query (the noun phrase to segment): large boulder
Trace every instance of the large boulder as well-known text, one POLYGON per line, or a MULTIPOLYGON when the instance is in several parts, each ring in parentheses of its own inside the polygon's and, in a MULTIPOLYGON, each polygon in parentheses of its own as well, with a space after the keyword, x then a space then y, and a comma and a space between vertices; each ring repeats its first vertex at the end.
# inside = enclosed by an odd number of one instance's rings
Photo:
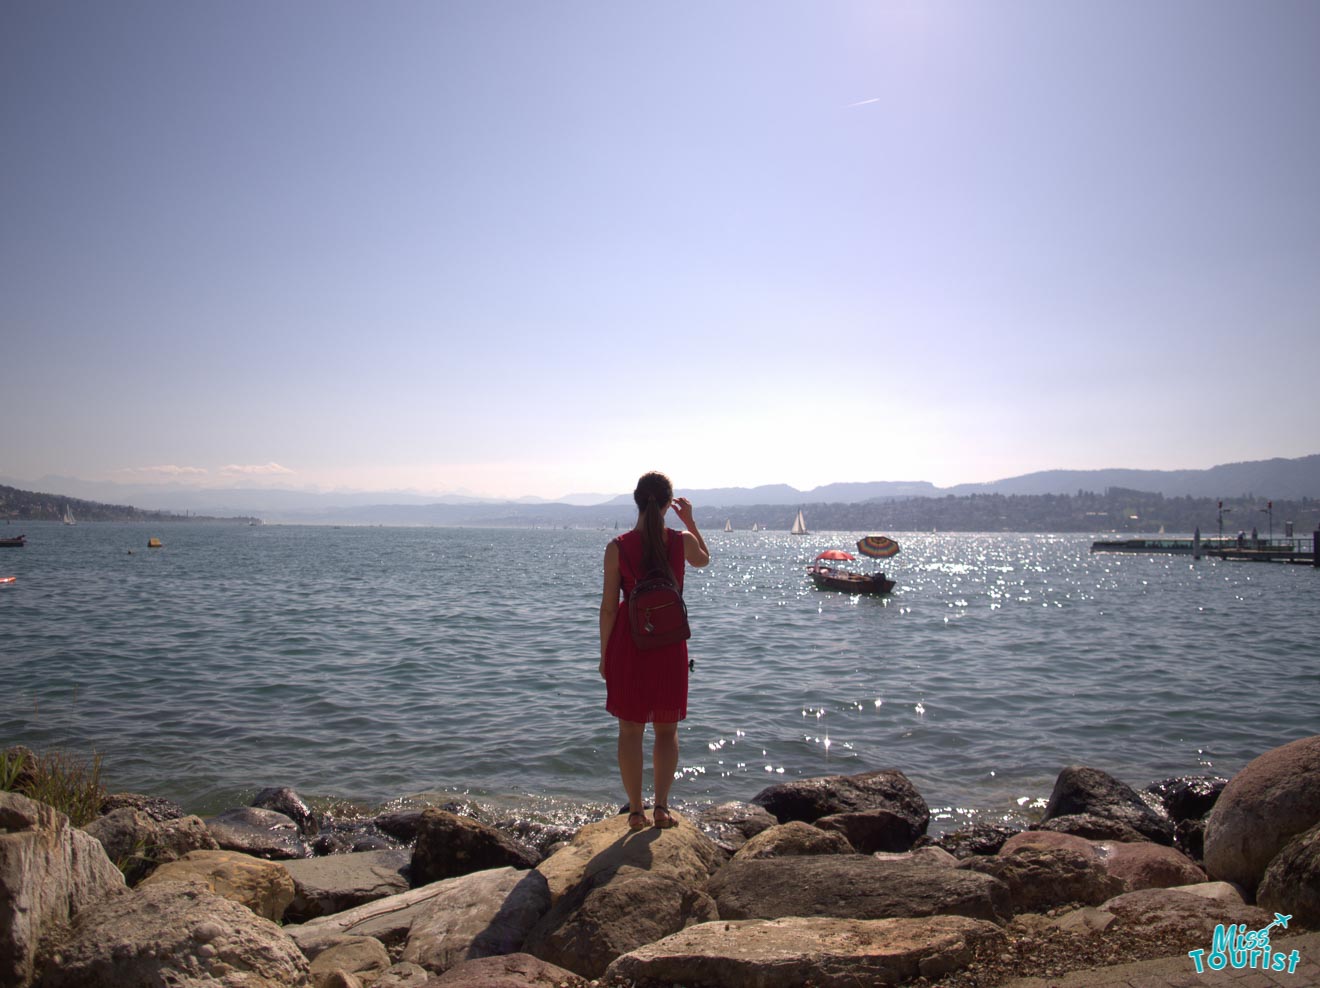
POLYGON ((483 958, 462 962, 427 983, 426 988, 586 988, 587 982, 570 971, 544 961, 526 953, 516 953, 502 956, 483 958))
POLYGON ((1109 874, 1125 883, 1127 891, 1154 888, 1165 888, 1202 883, 1207 881, 1204 871, 1185 855, 1174 848, 1143 841, 1137 843, 1102 841, 1096 845, 1101 854, 1101 863, 1109 874))
POLYGON ((336 972, 342 972, 352 976, 363 983, 370 983, 391 966, 390 956, 382 943, 374 938, 345 935, 310 958, 310 970, 313 980, 319 988, 336 972))
POLYGON ((421 815, 411 865, 411 879, 414 886, 485 870, 504 867, 530 869, 539 862, 539 854, 520 845, 500 831, 477 820, 436 808, 429 808, 421 815))
POLYGON ((530 932, 550 908, 550 892, 543 877, 536 871, 522 871, 505 867, 466 875, 428 886, 437 890, 409 925, 402 958, 437 974, 465 960, 514 953, 521 949, 530 932))
POLYGON ((812 823, 824 816, 875 809, 883 809, 904 817, 908 822, 913 841, 925 834, 929 821, 928 805, 905 775, 897 769, 886 769, 846 776, 830 776, 794 780, 770 786, 752 798, 752 802, 763 807, 782 823, 797 820, 812 823))
POLYGON ((83 829, 101 842, 109 858, 121 868, 129 884, 136 884, 165 862, 174 861, 193 850, 216 850, 218 845, 201 819, 195 816, 186 816, 159 821, 146 810, 123 806, 91 821, 83 829))
POLYGON ((1211 878, 1234 882, 1253 894, 1273 857, 1294 837, 1320 823, 1320 734, 1293 742, 1260 755, 1237 773, 1223 790, 1207 821, 1204 845, 1204 865, 1211 878))
POLYGON ((295 894, 294 882, 283 864, 232 851, 216 850, 191 851, 180 859, 162 865, 142 882, 140 887, 169 881, 198 882, 216 894, 247 907, 257 915, 277 923, 281 922, 295 894))
POLYGON ((122 988, 126 985, 214 986, 218 988, 310 988, 308 960, 275 924, 195 883, 159 882, 107 900, 77 916, 69 936, 42 975, 41 988, 122 988))
POLYGON ((745 842, 737 851, 733 858, 743 860, 790 856, 829 854, 854 854, 856 850, 843 833, 824 830, 814 825, 795 820, 785 824, 778 824, 764 830, 745 842))
POLYGON ((1071 849, 1026 846, 1012 853, 969 858, 959 864, 959 868, 990 876, 1002 882, 1007 888, 1014 913, 1040 912, 1068 904, 1097 905, 1126 890, 1122 880, 1110 876, 1094 857, 1071 849))
POLYGON ((205 818, 204 822, 220 849, 237 851, 257 857, 278 860, 308 857, 308 849, 302 840, 296 822, 284 814, 266 809, 250 807, 240 807, 227 810, 213 817, 205 818))
POLYGON ((1263 909, 1293 916, 1300 926, 1320 927, 1320 824, 1293 838, 1272 860, 1266 870, 1257 892, 1257 902, 1263 909))
POLYGON ((708 895, 672 878, 659 875, 629 873, 601 885, 583 887, 564 897, 530 934, 523 948, 529 953, 588 978, 599 978, 615 957, 648 943, 654 942, 689 925, 718 918, 713 901, 708 895))
POLYGON ((866 855, 822 855, 731 861, 708 882, 707 891, 715 899, 721 919, 770 919, 791 916, 829 916, 841 918, 872 919, 950 914, 1001 922, 1013 912, 1006 887, 995 878, 960 869, 932 867, 918 863, 881 861, 866 855))
POLYGON ((36 953, 42 938, 106 897, 127 892, 123 876, 109 860, 98 840, 71 826, 67 817, 45 804, 12 792, 0 792, 0 985, 27 985, 33 976, 36 953))
POLYGON ((362 904, 407 891, 410 886, 407 874, 411 858, 410 852, 404 849, 396 849, 339 854, 331 856, 287 861, 283 865, 294 883, 294 896, 286 912, 286 918, 291 922, 303 922, 320 916, 338 913, 362 904))
POLYGON ((900 853, 912 849, 914 842, 920 835, 914 835, 911 819, 905 814, 896 813, 887 809, 871 809, 861 811, 833 814, 817 819, 813 826, 843 835, 858 853, 900 853))
POLYGON ((1151 807, 1136 790, 1099 769, 1082 766, 1069 766, 1059 774, 1042 819, 1042 824, 1060 817, 1075 815, 1087 815, 1125 825, 1150 840, 1167 845, 1173 844, 1173 825, 1169 820, 1151 807))
POLYGON ((726 853, 681 814, 675 814, 676 827, 665 830, 651 828, 634 832, 628 829, 626 816, 618 815, 582 828, 568 844, 538 864, 536 870, 546 879, 553 901, 569 891, 586 883, 592 887, 603 884, 619 874, 637 872, 663 875, 692 886, 706 881, 726 859, 726 853))
POLYGON ((898 985, 920 977, 935 981, 970 964, 980 952, 1002 950, 1005 935, 992 923, 953 916, 938 916, 922 919, 785 918, 767 921, 720 921, 696 925, 619 957, 608 969, 609 977, 672 984, 718 985, 722 988, 797 988, 808 983, 819 988, 855 988, 859 985, 898 985))
POLYGON ((1115 917, 1114 927, 1138 930, 1157 936, 1179 936, 1209 942, 1217 925, 1245 924, 1246 929, 1257 930, 1263 928, 1273 917, 1255 907, 1175 889, 1147 889, 1124 893, 1102 904, 1100 910, 1115 917))

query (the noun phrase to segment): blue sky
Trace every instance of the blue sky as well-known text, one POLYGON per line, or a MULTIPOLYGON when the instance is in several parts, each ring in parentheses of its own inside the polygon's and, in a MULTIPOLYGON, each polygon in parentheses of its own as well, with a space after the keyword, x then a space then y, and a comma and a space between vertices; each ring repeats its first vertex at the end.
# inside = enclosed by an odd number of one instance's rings
POLYGON ((663 468, 684 488, 874 480, 984 481, 1047 468, 1182 468, 1319 451, 1313 379, 1320 359, 1320 5, 1312 3, 458 3, 72 3, 11 0, 0 11, 0 476, 98 479, 524 495, 628 490, 641 470, 663 468))

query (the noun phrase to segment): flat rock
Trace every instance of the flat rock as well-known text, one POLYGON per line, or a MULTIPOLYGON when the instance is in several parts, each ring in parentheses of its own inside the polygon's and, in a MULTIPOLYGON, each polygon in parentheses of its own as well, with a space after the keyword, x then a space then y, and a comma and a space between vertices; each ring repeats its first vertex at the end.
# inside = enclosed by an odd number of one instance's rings
POLYGON ((294 897, 294 882, 282 864, 232 851, 216 850, 191 851, 178 860, 164 864, 144 880, 139 887, 164 882, 198 882, 214 893, 248 908, 255 914, 277 923, 282 920, 286 909, 294 897))
POLYGON ((1299 925, 1320 927, 1320 826, 1316 826, 1290 840, 1269 864, 1257 892, 1257 902, 1264 909, 1293 916, 1299 925))
POLYGON ((1224 789, 1207 819, 1204 846, 1204 865, 1210 877, 1239 884, 1253 895, 1273 857, 1293 838, 1320 823, 1320 734, 1293 742, 1260 755, 1238 772, 1224 789))
POLYGON ((419 821, 417 838, 411 861, 412 882, 417 886, 474 872, 509 866, 529 870, 539 862, 539 855, 531 849, 518 844, 502 832, 480 821, 440 809, 431 808, 424 811, 419 821))
POLYGON ((41 988, 123 988, 127 985, 213 986, 217 988, 310 988, 311 982, 307 959, 276 925, 236 903, 215 894, 195 883, 159 882, 104 901, 76 918, 70 935, 60 946, 58 958, 44 971, 41 988))
POLYGON ((1011 916, 1012 907, 1006 886, 992 877, 961 869, 931 867, 910 863, 887 863, 866 855, 826 855, 731 861, 708 882, 706 888, 716 902, 721 919, 770 919, 791 916, 822 916, 862 919, 927 916, 949 914, 1000 922, 1011 916))
POLYGON ((1185 855, 1174 848, 1143 841, 1138 843, 1103 841, 1095 844, 1101 853, 1101 863, 1108 873, 1124 882, 1128 891, 1152 888, 1166 888, 1207 882, 1205 872, 1185 855))
POLYGON ((744 860, 791 856, 830 854, 852 854, 857 852, 843 833, 821 829, 817 826, 799 821, 791 821, 785 824, 775 824, 746 841, 737 851, 733 858, 744 860))
POLYGON ((1073 903, 1089 906, 1099 905, 1125 890, 1123 881, 1108 874, 1096 857, 1068 848, 1046 848, 1026 846, 1011 853, 968 858, 957 867, 994 877, 1007 887, 1014 914, 1039 912, 1073 903))
POLYGON ((514 954, 470 960, 457 965, 427 983, 426 988, 586 988, 587 981, 567 970, 525 953, 514 954))
POLYGON ((278 860, 308 857, 308 849, 301 839, 297 824, 290 817, 272 810, 249 807, 239 807, 227 810, 213 817, 203 818, 206 826, 221 849, 237 851, 257 857, 278 860))
POLYGON ((752 798, 752 802, 763 807, 781 823, 797 820, 810 823, 829 815, 876 809, 888 810, 908 819, 912 842, 925 834, 929 821, 928 805, 905 775, 897 769, 886 769, 845 776, 830 776, 793 780, 768 787, 752 798))
POLYGON ((1245 924, 1250 929, 1262 929, 1273 917, 1257 907, 1236 904, 1172 889, 1147 889, 1125 893, 1102 904, 1100 909, 1115 916, 1117 926, 1143 930, 1158 935, 1192 936, 1209 942, 1217 925, 1245 924))
POLYGON ((518 952, 531 931, 551 907, 551 897, 544 878, 536 871, 522 871, 506 867, 467 875, 434 884, 438 889, 410 925, 401 959, 421 966, 437 974, 465 960, 518 952))
POLYGON ((1173 844, 1173 824, 1149 805, 1135 789, 1099 769, 1083 766, 1069 766, 1059 774, 1042 819, 1042 824, 1059 817, 1074 815, 1089 815, 1126 825, 1150 840, 1167 845, 1173 844))
POLYGON ((949 915, 920 919, 785 918, 766 921, 719 921, 696 925, 619 957, 609 968, 611 978, 648 979, 670 984, 717 985, 727 988, 799 988, 807 983, 820 988, 855 988, 859 985, 896 985, 921 977, 934 980, 969 965, 979 951, 1000 949, 1006 941, 1003 933, 993 924, 949 915))
POLYGON ((665 830, 650 828, 634 832, 628 830, 626 815, 618 815, 582 828, 568 844, 541 862, 536 869, 546 880, 553 902, 568 891, 584 884, 595 886, 604 883, 616 874, 630 871, 663 875, 688 885, 702 884, 727 858, 726 853, 681 814, 675 813, 676 827, 665 830))
POLYGON ((714 902, 708 895, 666 876, 629 872, 603 884, 564 896, 530 934, 524 947, 527 952, 588 978, 599 978, 615 957, 664 937, 694 923, 718 918, 714 902))
POLYGON ((33 976, 37 950, 42 939, 107 897, 128 894, 123 875, 110 861, 98 840, 71 826, 67 817, 49 806, 12 792, 0 792, 0 985, 27 985, 33 976))
POLYGON ((294 884, 294 896, 285 914, 290 922, 303 922, 321 916, 341 912, 366 903, 407 891, 410 885, 407 875, 412 853, 404 849, 349 853, 323 857, 287 861, 284 865, 294 884))

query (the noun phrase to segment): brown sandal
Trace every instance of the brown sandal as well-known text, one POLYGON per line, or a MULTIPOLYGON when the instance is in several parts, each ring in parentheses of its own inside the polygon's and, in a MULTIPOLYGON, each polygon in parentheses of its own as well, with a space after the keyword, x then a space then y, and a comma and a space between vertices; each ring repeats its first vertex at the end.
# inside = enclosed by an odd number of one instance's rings
POLYGON ((628 825, 630 830, 637 831, 644 829, 651 824, 647 818, 644 811, 630 811, 628 818, 628 825))
POLYGON ((670 829, 677 826, 677 821, 670 812, 667 806, 658 804, 654 808, 654 826, 658 829, 670 829))

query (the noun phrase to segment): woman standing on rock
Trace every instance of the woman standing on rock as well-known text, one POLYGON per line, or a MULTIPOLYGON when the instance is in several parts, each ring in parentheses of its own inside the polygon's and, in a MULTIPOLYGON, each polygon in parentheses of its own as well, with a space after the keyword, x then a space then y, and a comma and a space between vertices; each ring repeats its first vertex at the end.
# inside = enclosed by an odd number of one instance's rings
POLYGON ((655 736, 653 752, 655 826, 664 829, 675 825, 666 803, 678 764, 677 722, 686 717, 689 666, 686 640, 644 651, 635 644, 627 615, 620 616, 621 593, 625 602, 638 582, 654 575, 671 577, 681 592, 685 562, 700 568, 709 564, 710 555, 693 517, 691 502, 684 498, 674 498, 672 484, 663 474, 652 472, 640 477, 633 496, 639 513, 635 528, 609 542, 604 555, 604 584, 600 613, 600 672, 607 684, 607 711, 618 719, 617 756, 623 784, 629 800, 629 828, 636 830, 649 826, 642 799, 643 739, 646 723, 652 723, 655 736), (666 529, 663 516, 671 506, 687 531, 666 529))

